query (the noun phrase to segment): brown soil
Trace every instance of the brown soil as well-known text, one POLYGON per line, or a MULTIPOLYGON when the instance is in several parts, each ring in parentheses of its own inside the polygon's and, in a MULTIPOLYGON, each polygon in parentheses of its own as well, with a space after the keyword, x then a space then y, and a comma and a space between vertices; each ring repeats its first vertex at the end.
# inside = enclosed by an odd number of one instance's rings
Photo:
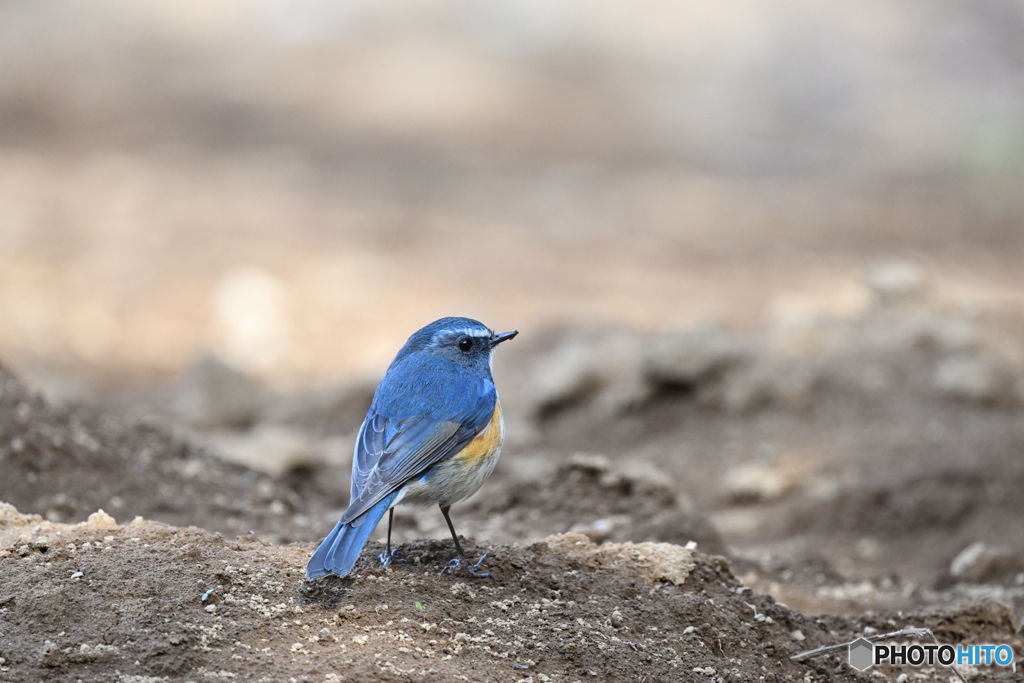
MULTIPOLYGON (((303 579, 304 562, 344 505, 345 467, 336 463, 297 465, 278 478, 220 460, 161 426, 113 419, 80 406, 53 407, 4 370, 0 376, 0 499, 16 504, 3 509, 0 535, 0 681, 70 680, 275 680, 672 681, 869 680, 849 667, 841 653, 797 664, 788 658, 797 652, 906 626, 930 627, 942 643, 1007 643, 1024 653, 1018 627, 1024 596, 1013 568, 972 585, 949 576, 949 561, 969 541, 1003 542, 1019 553, 1016 453, 1021 437, 1018 404, 970 405, 934 396, 914 364, 928 366, 928 355, 887 352, 858 359, 864 367, 885 358, 905 375, 884 402, 868 400, 849 376, 850 360, 840 354, 816 361, 810 401, 769 399, 736 413, 721 407, 723 373, 701 377, 693 387, 656 383, 643 400, 610 414, 599 382, 550 408, 509 381, 507 413, 536 415, 531 424, 510 424, 509 452, 481 494, 454 511, 471 557, 487 554, 488 579, 440 574, 453 552, 437 510, 405 511, 396 515, 397 560, 387 575, 378 564, 379 542, 368 545, 352 577, 309 583, 303 579), (793 474, 793 491, 763 499, 744 497, 723 484, 722 473, 744 464, 768 436, 821 455, 812 463, 785 452, 765 467, 793 474), (938 443, 877 422, 889 413, 909 422, 940 419, 952 430, 938 443), (828 496, 815 493, 815 481, 859 448, 858 477, 839 478, 828 496), (845 432, 839 448, 814 450, 814 436, 845 432), (121 526, 95 511, 102 506, 123 521, 145 517, 121 526)), ((318 419, 314 405, 301 405, 322 437, 352 416, 318 419)), ((527 343, 505 361, 527 372, 541 351, 527 343)), ((977 680, 1012 680, 1013 671, 985 667, 966 671, 977 680)), ((950 672, 907 668, 906 673, 945 677, 950 672)), ((540 345, 561 345, 556 334, 540 345)))
POLYGON ((235 535, 254 529, 274 528, 275 537, 294 538, 297 532, 292 513, 294 506, 303 505, 291 490, 259 472, 214 458, 153 424, 128 423, 94 413, 84 407, 65 408, 49 406, 40 396, 29 391, 7 370, 0 365, 0 463, 6 474, 0 480, 0 499, 21 509, 45 514, 51 520, 81 521, 101 506, 117 516, 142 516, 180 525, 200 523, 206 528, 235 535))
MULTIPOLYGON (((808 617, 741 587, 726 560, 663 544, 596 545, 580 535, 555 536, 528 546, 487 548, 490 580, 438 574, 451 554, 449 543, 417 541, 399 547, 393 571, 384 575, 374 557, 383 547, 371 544, 351 578, 305 583, 302 573, 311 545, 276 546, 249 535, 232 541, 212 532, 141 521, 118 527, 100 513, 79 526, 53 524, 6 509, 3 521, 7 549, 0 558, 0 630, 3 634, 4 681, 193 679, 402 681, 695 680, 862 680, 835 655, 799 665, 788 657, 808 647, 854 639, 867 626, 889 630, 897 622, 885 615, 866 618, 808 617)), ((943 642, 1006 641, 1015 638, 1013 615, 1004 607, 989 603, 964 609, 899 616, 901 620, 932 628, 943 642)), ((1011 680, 1008 672, 978 680, 1011 680)))

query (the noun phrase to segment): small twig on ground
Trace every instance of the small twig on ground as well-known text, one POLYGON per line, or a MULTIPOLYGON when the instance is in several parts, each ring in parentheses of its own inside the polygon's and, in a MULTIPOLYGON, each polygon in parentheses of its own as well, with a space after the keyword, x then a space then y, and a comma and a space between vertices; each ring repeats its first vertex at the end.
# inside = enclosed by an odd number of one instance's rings
MULTIPOLYGON (((790 659, 798 662, 842 649, 847 648, 854 641, 825 646, 821 647, 792 656, 790 659)), ((930 629, 920 628, 908 628, 888 633, 864 637, 870 641, 878 641, 885 640, 900 636, 920 636, 926 633, 931 634, 930 629)))
MULTIPOLYGON (((917 637, 928 635, 936 645, 940 644, 932 631, 927 628, 910 627, 887 633, 864 637, 870 641, 881 641, 903 636, 912 636, 917 637)), ((856 641, 852 641, 843 643, 825 646, 800 653, 791 657, 792 661, 799 662, 836 651, 848 648, 851 643, 856 641)), ((953 664, 947 665, 963 683, 968 683, 964 677, 953 664)))

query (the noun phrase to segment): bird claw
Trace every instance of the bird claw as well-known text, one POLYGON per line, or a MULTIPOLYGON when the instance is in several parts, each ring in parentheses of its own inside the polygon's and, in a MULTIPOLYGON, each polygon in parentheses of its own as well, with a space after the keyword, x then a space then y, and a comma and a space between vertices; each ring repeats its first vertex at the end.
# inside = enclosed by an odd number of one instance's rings
POLYGON ((389 571, 390 566, 394 553, 393 549, 389 552, 382 553, 378 556, 383 566, 385 574, 389 571))
POLYGON ((479 578, 487 578, 492 577, 490 573, 477 571, 481 566, 488 555, 486 553, 474 564, 469 564, 469 561, 463 558, 455 558, 451 560, 445 568, 441 570, 441 575, 447 574, 453 574, 460 569, 464 569, 469 572, 472 576, 479 578))

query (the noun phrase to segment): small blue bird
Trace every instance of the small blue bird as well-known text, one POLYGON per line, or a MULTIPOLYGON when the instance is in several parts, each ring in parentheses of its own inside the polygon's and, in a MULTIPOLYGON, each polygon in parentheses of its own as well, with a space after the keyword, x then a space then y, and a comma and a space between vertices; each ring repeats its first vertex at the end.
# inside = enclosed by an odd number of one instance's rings
POLYGON ((353 462, 350 503, 337 525, 313 554, 306 568, 307 579, 316 579, 332 573, 343 577, 350 572, 368 538, 386 511, 390 513, 386 554, 379 557, 387 570, 391 559, 391 523, 395 504, 439 505, 451 532, 458 555, 445 569, 452 572, 464 566, 476 576, 487 576, 476 572, 485 557, 470 567, 449 516, 449 506, 474 494, 496 466, 504 436, 504 423, 492 374, 492 354, 497 345, 518 335, 518 331, 495 333, 480 322, 466 318, 448 317, 433 322, 412 335, 394 359, 379 386, 358 435, 353 462))

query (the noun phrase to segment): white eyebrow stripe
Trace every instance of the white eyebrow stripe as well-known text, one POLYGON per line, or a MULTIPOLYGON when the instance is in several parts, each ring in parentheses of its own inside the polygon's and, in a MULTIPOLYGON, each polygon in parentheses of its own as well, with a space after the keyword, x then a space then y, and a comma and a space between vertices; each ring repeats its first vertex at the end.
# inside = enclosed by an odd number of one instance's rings
POLYGON ((490 339, 494 334, 488 330, 482 330, 478 328, 455 328, 436 332, 432 338, 432 343, 436 343, 442 336, 446 337, 465 336, 490 339))
POLYGON ((481 330, 477 328, 454 328, 456 329, 447 330, 443 333, 452 336, 470 336, 480 338, 490 338, 493 334, 487 330, 481 330))

